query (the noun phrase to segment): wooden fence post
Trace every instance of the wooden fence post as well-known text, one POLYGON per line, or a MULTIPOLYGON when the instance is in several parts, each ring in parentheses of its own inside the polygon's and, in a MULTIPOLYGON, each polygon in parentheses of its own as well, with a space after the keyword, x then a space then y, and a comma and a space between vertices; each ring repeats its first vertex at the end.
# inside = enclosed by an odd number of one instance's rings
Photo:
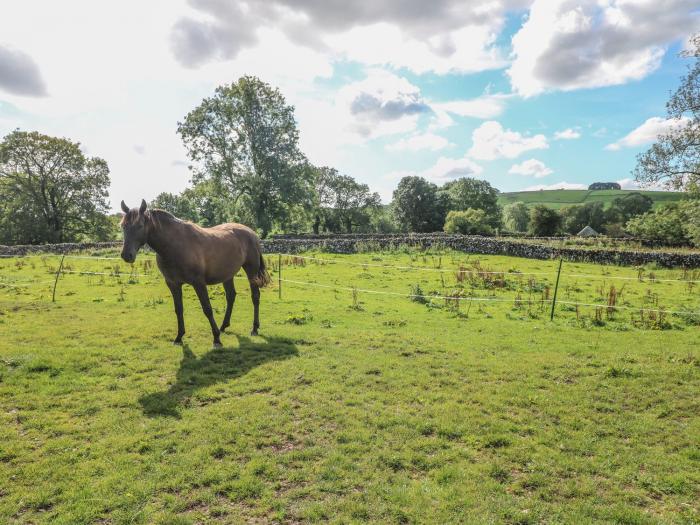
POLYGON ((278 297, 281 301, 282 297, 282 264, 281 253, 279 253, 278 256, 278 297))
POLYGON ((555 287, 552 304, 550 317, 550 321, 553 321, 557 296, 560 277, 562 267, 563 259, 564 258, 560 258, 560 260, 555 287))
POLYGON ((63 265, 65 257, 65 253, 64 253, 60 262, 60 264, 57 272, 56 273, 55 281, 54 283, 52 297, 52 302, 55 302, 55 296, 57 284, 63 265))

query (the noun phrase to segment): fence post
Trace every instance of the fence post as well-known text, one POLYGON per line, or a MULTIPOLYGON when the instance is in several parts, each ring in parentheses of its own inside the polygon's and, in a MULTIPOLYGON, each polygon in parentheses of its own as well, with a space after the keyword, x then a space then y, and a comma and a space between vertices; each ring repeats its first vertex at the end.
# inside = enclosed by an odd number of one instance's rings
POLYGON ((52 297, 52 302, 55 302, 55 297, 57 282, 59 278, 61 272, 65 257, 65 253, 64 253, 61 259, 59 267, 57 272, 56 273, 55 281, 54 283, 52 297))
POLYGON ((562 266, 563 260, 563 258, 560 258, 560 259, 557 276, 555 287, 552 304, 550 316, 550 321, 553 321, 554 314, 556 302, 559 283, 562 266))
POLYGON ((281 301, 282 297, 282 264, 281 253, 278 253, 278 297, 281 301))

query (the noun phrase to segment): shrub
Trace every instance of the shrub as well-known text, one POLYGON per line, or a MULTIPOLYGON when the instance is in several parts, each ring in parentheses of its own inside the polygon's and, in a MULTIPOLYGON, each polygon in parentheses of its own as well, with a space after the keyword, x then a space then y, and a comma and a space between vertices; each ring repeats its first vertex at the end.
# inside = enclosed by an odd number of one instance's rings
POLYGON ((464 211, 449 211, 444 227, 444 231, 448 233, 457 233, 473 235, 489 235, 493 233, 493 228, 487 223, 488 219, 486 214, 483 210, 470 208, 464 211))

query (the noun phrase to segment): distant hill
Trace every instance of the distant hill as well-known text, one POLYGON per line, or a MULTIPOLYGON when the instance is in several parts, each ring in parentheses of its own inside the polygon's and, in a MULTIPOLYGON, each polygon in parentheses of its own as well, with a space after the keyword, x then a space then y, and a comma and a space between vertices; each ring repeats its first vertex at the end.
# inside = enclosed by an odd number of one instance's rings
POLYGON ((499 202, 502 206, 519 201, 530 205, 543 204, 556 209, 566 206, 591 202, 602 202, 608 204, 612 202, 615 198, 622 197, 631 193, 640 193, 653 199, 655 208, 667 203, 681 200, 685 194, 681 192, 626 190, 565 190, 548 190, 513 192, 500 193, 499 202))

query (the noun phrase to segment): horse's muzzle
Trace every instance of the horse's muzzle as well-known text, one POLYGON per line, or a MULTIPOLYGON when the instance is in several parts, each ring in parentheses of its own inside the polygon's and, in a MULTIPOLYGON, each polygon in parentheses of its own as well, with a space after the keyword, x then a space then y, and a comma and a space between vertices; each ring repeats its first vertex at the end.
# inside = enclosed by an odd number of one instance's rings
POLYGON ((135 254, 122 252, 121 257, 126 263, 130 263, 130 264, 134 262, 136 257, 135 254))

